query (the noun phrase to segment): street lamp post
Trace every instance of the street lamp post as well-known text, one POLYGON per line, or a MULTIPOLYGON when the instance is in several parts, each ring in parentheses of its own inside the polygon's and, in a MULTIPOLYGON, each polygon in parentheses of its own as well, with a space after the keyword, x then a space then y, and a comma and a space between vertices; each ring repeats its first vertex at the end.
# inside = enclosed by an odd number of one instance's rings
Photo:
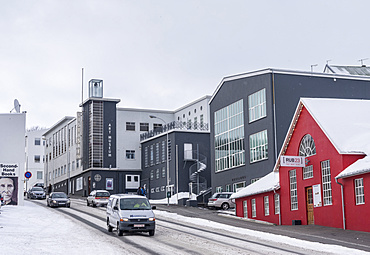
MULTIPOLYGON (((166 192, 167 200, 167 206, 169 206, 169 198, 168 193, 170 189, 169 187, 170 183, 169 174, 169 157, 168 153, 169 153, 168 145, 169 139, 169 131, 167 126, 166 135, 166 161, 167 183, 167 188, 166 192)), ((151 118, 156 118, 161 120, 162 122, 163 120, 164 125, 166 125, 166 121, 159 117, 152 115, 148 116, 151 118)))

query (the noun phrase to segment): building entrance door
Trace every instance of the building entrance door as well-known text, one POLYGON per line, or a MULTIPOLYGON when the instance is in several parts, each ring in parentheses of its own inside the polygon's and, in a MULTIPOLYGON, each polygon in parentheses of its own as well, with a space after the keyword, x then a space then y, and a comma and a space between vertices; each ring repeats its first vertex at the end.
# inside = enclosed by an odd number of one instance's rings
POLYGON ((313 203, 313 196, 312 187, 307 187, 306 190, 306 199, 307 217, 307 225, 314 224, 314 220, 313 203))

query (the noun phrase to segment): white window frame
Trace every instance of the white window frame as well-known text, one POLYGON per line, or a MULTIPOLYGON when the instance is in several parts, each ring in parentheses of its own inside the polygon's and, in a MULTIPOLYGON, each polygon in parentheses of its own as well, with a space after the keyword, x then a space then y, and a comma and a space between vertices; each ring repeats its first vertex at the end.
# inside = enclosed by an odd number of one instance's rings
POLYGON ((263 130, 263 131, 250 135, 249 143, 250 149, 250 163, 253 163, 268 159, 268 143, 267 130, 263 130))
POLYGON ((313 178, 313 165, 308 165, 310 166, 303 167, 303 178, 304 180, 307 179, 313 178))
POLYGON ((214 146, 215 150, 215 172, 217 172, 229 169, 243 165, 245 165, 244 130, 244 112, 243 99, 240 100, 225 107, 219 110, 214 113, 215 121, 214 125, 215 131, 215 136, 214 134, 215 142, 214 146))
POLYGON ((274 202, 275 210, 275 214, 280 214, 280 195, 276 193, 274 195, 274 202))
POLYGON ((321 162, 322 181, 323 197, 323 205, 326 206, 328 205, 332 205, 332 195, 331 180, 330 165, 330 161, 328 160, 321 162))
POLYGON ((290 194, 291 210, 298 210, 298 205, 297 188, 297 182, 296 169, 294 169, 289 171, 290 189, 290 194))
POLYGON ((248 96, 248 100, 249 118, 249 123, 251 123, 267 116, 266 109, 266 90, 265 88, 263 89, 258 91, 248 96))
POLYGON ((354 179, 355 189, 355 195, 356 205, 360 205, 365 204, 364 188, 363 179, 364 178, 354 179))
POLYGON ((269 196, 264 196, 264 210, 265 216, 269 216, 270 212, 269 207, 269 196))
POLYGON ((246 181, 242 181, 242 182, 233 183, 233 192, 236 192, 245 187, 246 187, 246 181))
POLYGON ((218 186, 217 188, 216 186, 216 193, 219 193, 223 191, 223 190, 222 186, 218 186))
POLYGON ((251 204, 252 214, 252 218, 256 217, 256 199, 251 199, 251 204))
POLYGON ((248 202, 247 204, 248 200, 244 200, 243 203, 243 214, 244 218, 248 218, 248 202))

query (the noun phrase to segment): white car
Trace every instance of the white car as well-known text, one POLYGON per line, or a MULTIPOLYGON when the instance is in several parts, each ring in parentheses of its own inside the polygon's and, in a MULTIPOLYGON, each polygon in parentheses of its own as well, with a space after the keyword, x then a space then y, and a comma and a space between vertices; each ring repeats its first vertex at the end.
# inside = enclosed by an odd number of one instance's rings
POLYGON ((108 191, 104 190, 95 190, 91 192, 87 198, 87 206, 91 205, 90 204, 94 207, 99 206, 106 206, 108 202, 109 196, 110 198, 110 194, 108 191))
POLYGON ((155 216, 152 209, 156 209, 156 206, 151 207, 151 206, 147 198, 143 196, 137 195, 120 194, 118 195, 112 195, 109 199, 106 212, 107 218, 107 226, 108 232, 112 232, 113 228, 115 228, 119 236, 122 236, 124 232, 148 232, 150 236, 153 236, 155 232, 155 216))

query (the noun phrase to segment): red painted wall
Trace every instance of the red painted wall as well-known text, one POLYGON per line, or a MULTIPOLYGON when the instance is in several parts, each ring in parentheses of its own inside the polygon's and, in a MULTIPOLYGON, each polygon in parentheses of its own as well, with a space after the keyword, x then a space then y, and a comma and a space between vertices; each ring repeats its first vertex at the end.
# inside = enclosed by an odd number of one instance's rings
POLYGON ((350 229, 353 230, 370 232, 370 220, 369 216, 370 208, 370 174, 365 174, 338 180, 340 183, 344 184, 344 198, 346 217, 346 229, 350 229), (355 187, 354 180, 359 178, 363 178, 364 189, 365 199, 365 204, 356 205, 355 194, 355 187))
POLYGON ((239 217, 244 217, 244 208, 243 201, 247 200, 248 216, 249 219, 259 220, 268 222, 273 223, 278 225, 279 223, 279 215, 275 213, 274 196, 274 192, 273 191, 251 196, 237 199, 235 200, 236 204, 236 215, 239 217), (264 204, 264 196, 268 196, 269 198, 269 215, 265 217, 264 204), (256 217, 252 217, 252 208, 251 201, 252 199, 256 199, 256 217))
POLYGON ((301 220, 303 224, 307 224, 307 213, 305 188, 318 184, 321 184, 321 191, 322 203, 324 203, 323 194, 321 167, 321 161, 330 160, 331 181, 332 195, 332 205, 321 206, 314 208, 314 224, 332 227, 342 228, 342 209, 340 185, 335 182, 335 176, 340 173, 343 169, 364 156, 340 155, 314 120, 305 108, 303 107, 302 111, 292 136, 285 155, 290 155, 294 156, 299 154, 299 147, 301 140, 306 134, 310 134, 314 140, 316 148, 316 154, 307 158, 309 161, 307 165, 313 165, 313 178, 303 180, 303 168, 280 167, 279 171, 280 175, 281 196, 282 218, 282 224, 292 224, 292 220, 301 220), (291 211, 290 198, 289 170, 296 169, 297 176, 298 210, 291 211))

